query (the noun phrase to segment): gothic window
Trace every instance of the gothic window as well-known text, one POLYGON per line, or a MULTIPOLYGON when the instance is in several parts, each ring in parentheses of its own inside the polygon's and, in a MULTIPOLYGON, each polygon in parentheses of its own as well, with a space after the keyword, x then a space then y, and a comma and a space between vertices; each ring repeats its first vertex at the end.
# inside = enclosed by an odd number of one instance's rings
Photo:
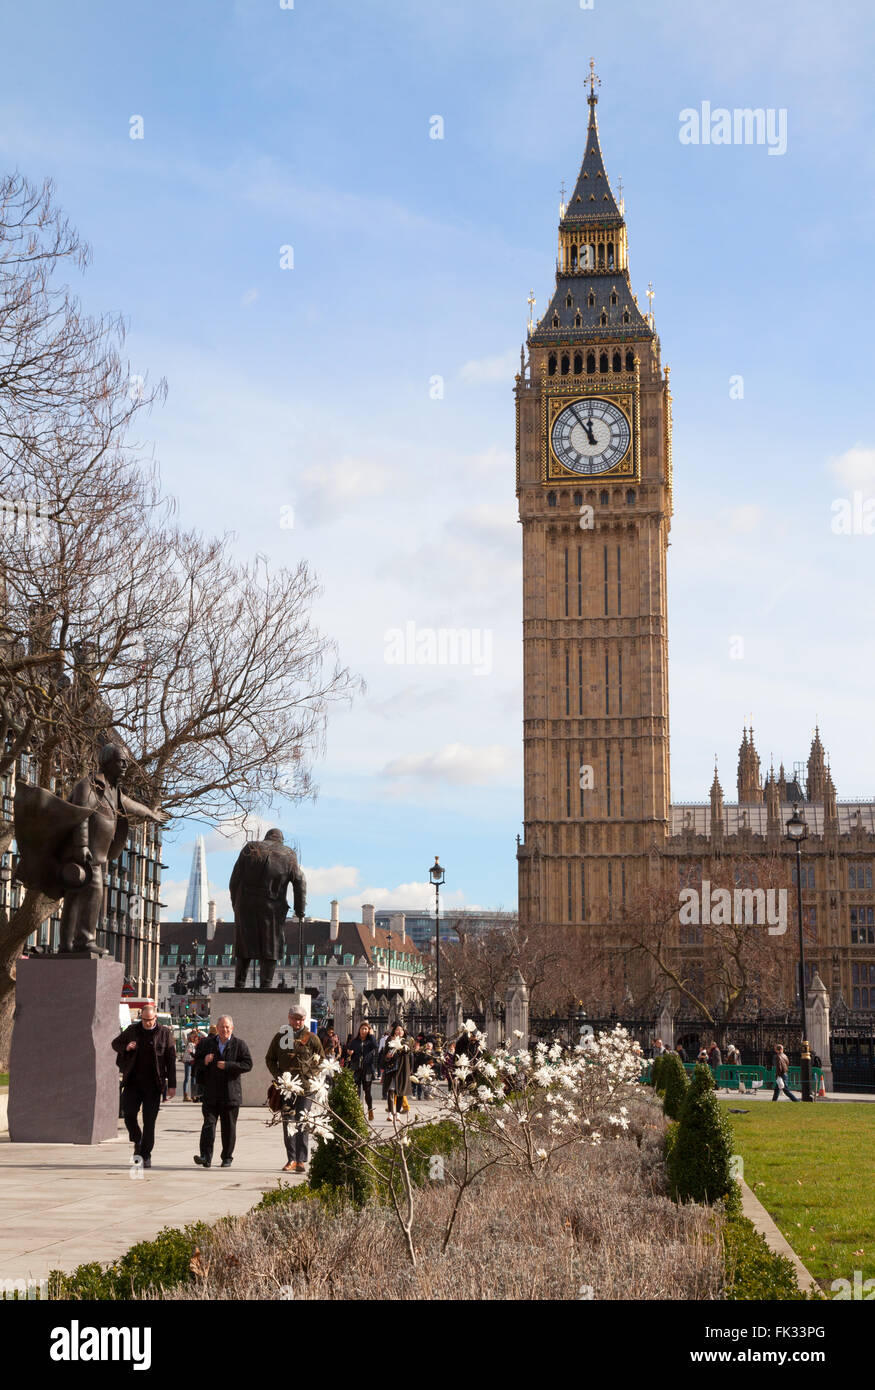
POLYGON ((850 910, 851 944, 875 944, 875 909, 869 905, 868 907, 852 907, 850 910))
MULTIPOLYGON (((583 363, 582 354, 579 352, 574 354, 574 375, 581 375, 583 368, 583 363)), ((577 321, 579 327, 580 316, 578 313, 577 321)))
POLYGON ((551 491, 548 494, 547 498, 548 506, 552 508, 556 507, 557 503, 557 497, 556 493, 551 491))
POLYGON ((573 501, 574 505, 578 507, 583 505, 583 496, 582 492, 578 491, 573 494, 573 501))
POLYGON ((630 320, 630 315, 628 310, 624 310, 623 317, 623 324, 629 324, 630 320))
POLYGON ((588 299, 588 307, 595 307, 595 296, 593 292, 590 292, 588 299))
POLYGON ((607 313, 603 310, 600 318, 601 326, 607 326, 608 320, 607 313))
MULTIPOLYGON (((609 242, 608 247, 607 263, 609 268, 614 269, 614 244, 609 242)), ((614 302, 616 302, 615 298, 614 302)))
POLYGON ((622 369, 621 360, 621 355, 619 351, 615 351, 613 354, 612 363, 612 370, 619 373, 622 369))
POLYGON ((615 306, 618 302, 618 298, 617 294, 614 289, 611 294, 611 304, 615 306))
POLYGON ((576 245, 572 245, 570 252, 571 259, 570 263, 572 272, 577 269, 578 261, 578 253, 576 245))
POLYGON ((548 360, 548 375, 552 376, 556 374, 557 358, 555 353, 550 353, 548 360))
POLYGON ((636 495, 634 489, 628 489, 626 492, 626 504, 630 506, 635 505, 636 495))
POLYGON ((563 354, 561 360, 561 373, 563 376, 568 374, 570 369, 570 360, 568 354, 563 354))
POLYGON ((586 370, 588 374, 594 374, 596 369, 594 352, 588 352, 586 363, 586 370))
POLYGON ((849 865, 849 889, 856 890, 872 889, 873 884, 872 877, 872 863, 857 865, 853 864, 849 865))
POLYGON ((604 243, 599 243, 597 248, 598 266, 603 268, 605 264, 605 248, 604 243))
POLYGON ((566 308, 570 308, 573 306, 573 302, 571 294, 569 293, 566 298, 566 308))
POLYGON ((580 328, 582 325, 582 318, 580 312, 578 311, 575 317, 575 327, 580 328))
POLYGON ((609 504, 610 499, 608 490, 605 489, 600 492, 599 497, 600 506, 601 505, 605 506, 609 504))
POLYGON ((594 246, 590 244, 581 248, 582 262, 582 268, 585 270, 592 270, 595 266, 595 253, 594 246))
POLYGON ((600 373, 604 374, 608 372, 608 353, 603 351, 600 355, 599 362, 599 369, 600 373))
POLYGON ((560 324, 558 313, 554 313, 552 323, 552 328, 559 328, 560 324))
POLYGON ((634 355, 631 350, 626 352, 626 372, 634 372, 634 355))

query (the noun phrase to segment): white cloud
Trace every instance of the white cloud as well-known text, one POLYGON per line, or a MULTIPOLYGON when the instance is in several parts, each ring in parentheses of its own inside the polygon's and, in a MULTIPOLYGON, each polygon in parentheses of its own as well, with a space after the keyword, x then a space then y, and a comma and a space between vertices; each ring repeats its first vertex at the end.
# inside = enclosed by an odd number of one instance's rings
POLYGON ((300 514, 313 523, 335 520, 354 509, 361 501, 381 496, 387 489, 392 477, 391 470, 383 465, 352 456, 346 456, 334 463, 318 465, 304 471, 300 476, 300 490, 297 498, 300 514))
MULTIPOLYGON (((415 881, 392 888, 369 886, 362 889, 360 894, 342 899, 339 906, 341 919, 347 920, 354 919, 358 920, 362 903, 371 903, 377 911, 408 909, 434 910, 434 888, 429 882, 415 881)), ((452 907, 465 906, 464 895, 461 889, 441 894, 441 916, 452 907)))
POLYGON ((512 452, 493 444, 485 450, 466 456, 465 463, 469 473, 472 468, 483 473, 497 472, 511 479, 514 477, 515 458, 512 452))
POLYGON ((353 866, 336 865, 331 867, 321 868, 313 868, 305 867, 305 875, 307 883, 308 896, 325 895, 332 897, 338 896, 342 890, 354 888, 359 878, 359 870, 353 866))
POLYGON ((452 743, 433 753, 404 755, 391 761, 382 771, 385 777, 415 777, 467 785, 484 785, 501 778, 512 765, 511 750, 504 746, 497 745, 475 748, 459 743, 452 743))
POLYGON ((858 444, 841 455, 830 459, 830 468, 838 481, 851 490, 860 489, 875 488, 875 448, 868 448, 858 444))
POLYGON ((762 508, 752 504, 748 504, 729 509, 726 513, 730 530, 737 533, 746 534, 755 530, 760 524, 764 515, 762 508))
POLYGON ((462 381, 475 385, 497 383, 507 383, 513 380, 514 372, 518 370, 519 356, 515 349, 511 349, 500 355, 470 360, 462 365, 459 374, 462 381))

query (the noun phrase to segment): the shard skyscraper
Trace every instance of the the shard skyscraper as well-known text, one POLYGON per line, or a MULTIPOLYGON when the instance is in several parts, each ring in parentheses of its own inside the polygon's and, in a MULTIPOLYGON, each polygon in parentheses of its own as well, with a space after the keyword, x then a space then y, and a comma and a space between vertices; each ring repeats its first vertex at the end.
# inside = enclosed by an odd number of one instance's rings
POLYGON ((209 896, 205 844, 204 837, 199 835, 196 839, 193 855, 183 917, 197 923, 207 923, 209 896))

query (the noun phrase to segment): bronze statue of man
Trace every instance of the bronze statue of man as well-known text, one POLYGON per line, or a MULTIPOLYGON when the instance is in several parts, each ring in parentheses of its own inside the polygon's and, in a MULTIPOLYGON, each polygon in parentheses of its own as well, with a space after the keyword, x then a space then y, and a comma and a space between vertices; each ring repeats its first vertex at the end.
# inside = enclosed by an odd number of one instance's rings
POLYGON ((100 751, 99 768, 76 783, 69 801, 23 782, 17 784, 15 799, 15 834, 20 856, 15 878, 55 899, 63 897, 59 949, 62 953, 82 951, 97 955, 96 934, 102 912, 107 865, 119 855, 129 833, 129 817, 162 823, 166 817, 122 793, 121 784, 131 763, 128 754, 122 746, 108 741, 100 751))
POLYGON ((261 967, 261 990, 271 988, 282 944, 284 924, 289 911, 287 888, 292 884, 295 916, 303 917, 306 909, 306 882, 294 851, 284 844, 281 830, 271 828, 262 841, 251 841, 243 847, 233 869, 229 886, 235 921, 235 988, 244 989, 250 961, 258 959, 261 967))
POLYGON ((107 864, 118 856, 128 837, 130 817, 161 823, 166 817, 124 794, 120 786, 131 764, 127 754, 122 746, 109 742, 100 751, 99 770, 77 781, 70 798, 71 804, 90 809, 90 815, 71 833, 59 856, 68 883, 80 883, 65 891, 60 927, 60 952, 91 950, 95 947, 97 926, 102 911, 107 864))

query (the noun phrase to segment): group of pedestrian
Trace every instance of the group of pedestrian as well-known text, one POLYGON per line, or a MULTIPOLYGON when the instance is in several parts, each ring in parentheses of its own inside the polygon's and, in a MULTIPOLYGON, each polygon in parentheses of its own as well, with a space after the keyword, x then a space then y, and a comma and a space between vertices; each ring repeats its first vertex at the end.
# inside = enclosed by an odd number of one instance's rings
MULTIPOLYGON (((333 1057, 351 1072, 360 1099, 364 1101, 369 1121, 374 1119, 373 1086, 379 1082, 389 1118, 409 1110, 409 1090, 415 1100, 430 1099, 432 1085, 413 1080, 420 1066, 431 1067, 435 1080, 451 1079, 457 1056, 463 1055, 471 1043, 466 1032, 444 1049, 438 1035, 410 1035, 400 1021, 391 1025, 380 1039, 366 1020, 344 1046, 331 1025, 317 1035, 306 1025, 304 1013, 296 1006, 288 1013, 289 1027, 277 1031, 263 1059, 272 1081, 286 1073, 303 1083, 302 1092, 281 1099, 280 1106, 286 1155, 285 1172, 306 1172, 309 1136, 298 1126, 301 1118, 310 1108, 313 1096, 306 1092, 325 1056, 333 1057)), ((246 1042, 234 1033, 233 1017, 223 1014, 205 1035, 193 1027, 185 1039, 182 1057, 184 1067, 183 1100, 201 1103, 203 1119, 195 1165, 207 1170, 212 1165, 217 1127, 221 1138, 220 1161, 223 1168, 231 1167, 236 1143, 237 1118, 242 1101, 242 1076, 253 1069, 253 1061, 246 1042)), ((170 1027, 158 1023, 156 1005, 145 1004, 138 1021, 128 1026, 113 1041, 122 1078, 122 1112, 135 1157, 146 1168, 151 1168, 156 1122, 162 1100, 175 1098, 177 1087, 176 1039, 170 1027)))

